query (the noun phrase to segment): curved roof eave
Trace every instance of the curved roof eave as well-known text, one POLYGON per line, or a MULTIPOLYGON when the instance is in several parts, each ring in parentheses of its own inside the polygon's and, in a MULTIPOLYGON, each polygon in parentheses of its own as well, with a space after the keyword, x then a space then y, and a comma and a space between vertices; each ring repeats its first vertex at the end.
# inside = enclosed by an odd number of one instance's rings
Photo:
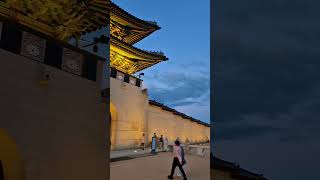
POLYGON ((134 24, 138 25, 139 27, 143 27, 149 29, 153 29, 155 31, 161 29, 157 24, 156 22, 148 21, 143 20, 136 17, 124 10, 117 5, 115 3, 111 2, 110 9, 111 15, 111 19, 113 15, 120 17, 129 21, 134 24))

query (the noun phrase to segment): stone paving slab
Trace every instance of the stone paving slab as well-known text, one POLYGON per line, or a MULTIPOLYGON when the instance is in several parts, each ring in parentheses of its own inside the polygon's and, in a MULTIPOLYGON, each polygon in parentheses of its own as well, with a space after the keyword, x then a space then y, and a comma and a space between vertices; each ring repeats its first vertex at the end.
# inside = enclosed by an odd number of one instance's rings
POLYGON ((110 157, 111 159, 121 157, 128 156, 136 154, 143 154, 150 153, 150 150, 148 149, 143 150, 139 149, 130 149, 132 150, 127 150, 115 151, 111 151, 110 153, 110 157))
MULTIPOLYGON (((113 151, 110 152, 110 159, 118 158, 123 157, 134 157, 138 156, 139 157, 143 155, 146 155, 151 154, 151 149, 147 149, 143 150, 139 149, 133 149, 129 150, 113 151)), ((164 152, 159 150, 158 150, 157 152, 164 152)))
MULTIPOLYGON (((111 180, 123 180, 127 179, 134 180, 166 180, 169 173, 170 173, 173 155, 172 153, 168 152, 162 152, 155 156, 150 156, 114 162, 113 161, 110 165, 111 180)), ((187 155, 186 159, 188 163, 187 168, 187 175, 189 180, 206 180, 210 179, 210 160, 211 159, 192 155, 187 155)), ((182 179, 184 178, 179 178, 175 177, 175 179, 182 179)))

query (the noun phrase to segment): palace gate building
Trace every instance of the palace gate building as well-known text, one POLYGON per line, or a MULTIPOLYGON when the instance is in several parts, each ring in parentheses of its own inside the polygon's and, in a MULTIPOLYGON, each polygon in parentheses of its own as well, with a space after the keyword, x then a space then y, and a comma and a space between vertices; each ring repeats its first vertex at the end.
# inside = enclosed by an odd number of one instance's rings
POLYGON ((209 125, 193 118, 155 101, 149 99, 148 90, 142 88, 142 80, 132 75, 167 59, 163 53, 147 51, 136 48, 134 44, 161 28, 154 22, 145 21, 133 16, 108 0, 89 0, 85 1, 71 0, 41 0, 37 1, 29 0, 0 0, 0 107, 1 111, 0 126, 0 180, 23 180, 27 179, 38 180, 69 180, 106 179, 109 175, 108 159, 111 141, 111 149, 116 150, 135 148, 139 146, 143 133, 147 134, 145 141, 149 142, 153 133, 162 134, 172 141, 178 137, 184 142, 187 138, 192 143, 199 143, 208 141, 210 137, 210 130, 209 125))
POLYGON ((209 125, 158 102, 149 99, 148 93, 148 89, 142 89, 142 80, 134 76, 134 74, 157 64, 169 59, 161 52, 157 52, 138 49, 134 45, 152 33, 160 29, 156 22, 142 20, 130 14, 113 3, 111 4, 110 23, 110 61, 111 71, 110 88, 111 100, 110 104, 111 124, 111 149, 122 149, 135 148, 139 147, 143 133, 146 133, 146 142, 150 142, 154 133, 168 137, 169 141, 173 142, 178 137, 183 143, 187 139, 192 143, 198 143, 207 142, 210 137, 210 129, 209 125))

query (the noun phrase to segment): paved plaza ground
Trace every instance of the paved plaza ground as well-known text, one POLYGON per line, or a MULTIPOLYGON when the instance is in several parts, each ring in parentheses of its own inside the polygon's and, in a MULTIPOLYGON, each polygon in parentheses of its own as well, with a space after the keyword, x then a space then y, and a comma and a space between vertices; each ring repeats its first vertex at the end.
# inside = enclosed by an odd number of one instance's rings
MULTIPOLYGON (((136 158, 135 159, 113 162, 110 164, 111 176, 111 180, 127 180, 125 179, 134 180, 163 180, 167 179, 167 175, 170 173, 172 161, 173 156, 171 152, 162 152, 155 156, 151 156, 136 158)), ((201 157, 193 155, 186 155, 186 160, 188 161, 187 170, 187 176, 189 180, 206 180, 210 179, 210 158, 201 157)), ((184 179, 181 177, 179 178, 175 177, 175 179, 184 179)), ((176 172, 179 171, 177 167, 176 172)))
POLYGON ((146 148, 145 150, 137 149, 126 150, 116 151, 111 151, 110 153, 110 157, 111 159, 116 158, 127 156, 134 156, 138 155, 137 156, 145 154, 150 154, 150 148, 146 148))

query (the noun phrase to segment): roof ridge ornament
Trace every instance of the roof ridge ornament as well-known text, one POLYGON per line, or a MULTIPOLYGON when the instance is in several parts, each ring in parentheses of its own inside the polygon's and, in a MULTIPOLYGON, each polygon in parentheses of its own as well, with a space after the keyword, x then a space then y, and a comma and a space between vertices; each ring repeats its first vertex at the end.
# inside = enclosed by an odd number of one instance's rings
POLYGON ((153 21, 143 20, 145 21, 152 24, 157 25, 159 24, 155 21, 153 21))
POLYGON ((147 50, 144 49, 142 50, 150 53, 159 55, 164 56, 164 53, 161 51, 159 51, 147 50))

